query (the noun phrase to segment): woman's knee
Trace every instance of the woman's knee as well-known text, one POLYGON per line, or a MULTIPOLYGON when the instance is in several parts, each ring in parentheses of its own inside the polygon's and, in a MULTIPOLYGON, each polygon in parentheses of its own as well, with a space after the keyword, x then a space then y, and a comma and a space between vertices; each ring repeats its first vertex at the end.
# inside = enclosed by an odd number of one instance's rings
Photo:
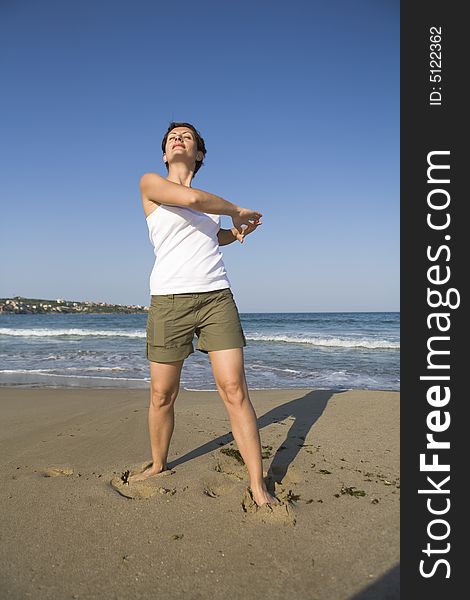
POLYGON ((218 383, 218 386, 222 393, 224 401, 234 407, 239 406, 247 399, 247 392, 245 384, 242 380, 237 379, 235 380, 225 380, 218 383))
POLYGON ((158 386, 151 386, 151 403, 154 408, 160 408, 169 407, 174 404, 178 394, 178 389, 169 389, 161 388, 158 386))
POLYGON ((176 399, 179 389, 181 371, 184 360, 168 363, 163 363, 151 362, 150 366, 151 384, 150 388, 151 392, 151 403, 154 407, 159 408, 172 405, 176 399))

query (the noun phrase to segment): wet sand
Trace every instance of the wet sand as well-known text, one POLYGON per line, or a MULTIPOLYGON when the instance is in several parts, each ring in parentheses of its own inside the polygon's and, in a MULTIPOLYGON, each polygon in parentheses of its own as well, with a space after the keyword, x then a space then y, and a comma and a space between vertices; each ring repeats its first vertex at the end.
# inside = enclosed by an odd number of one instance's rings
POLYGON ((0 456, 2 508, 0 597, 7 599, 167 599, 214 600, 232 598, 323 600, 399 598, 399 396, 398 392, 366 391, 263 390, 250 392, 258 418, 268 487, 281 501, 277 508, 257 508, 247 493, 248 476, 230 432, 230 423, 222 401, 216 392, 180 392, 175 407, 175 430, 170 448, 168 472, 145 482, 125 485, 126 472, 138 472, 151 460, 147 426, 148 390, 92 389, 0 388, 0 456))

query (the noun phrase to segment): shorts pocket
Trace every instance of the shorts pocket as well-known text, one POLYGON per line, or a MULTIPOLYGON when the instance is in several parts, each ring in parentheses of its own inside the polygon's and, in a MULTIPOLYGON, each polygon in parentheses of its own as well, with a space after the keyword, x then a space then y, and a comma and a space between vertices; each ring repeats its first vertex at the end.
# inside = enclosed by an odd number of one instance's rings
POLYGON ((151 309, 150 308, 147 320, 146 335, 148 345, 164 347, 166 342, 165 335, 165 321, 160 318, 156 312, 151 309))

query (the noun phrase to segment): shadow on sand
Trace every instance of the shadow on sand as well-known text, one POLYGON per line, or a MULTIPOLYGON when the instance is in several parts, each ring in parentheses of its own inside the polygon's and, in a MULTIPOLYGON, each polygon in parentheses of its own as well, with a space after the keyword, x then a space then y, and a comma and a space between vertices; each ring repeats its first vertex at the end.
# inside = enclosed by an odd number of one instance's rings
POLYGON ((385 573, 384 575, 360 592, 351 597, 350 600, 398 600, 400 597, 400 566, 398 563, 397 565, 385 573))
MULTIPOLYGON (((329 400, 334 395, 342 392, 330 390, 321 390, 310 392, 300 397, 289 401, 268 411, 257 420, 259 430, 272 424, 291 418, 292 422, 287 432, 284 440, 279 445, 270 466, 268 477, 273 481, 281 482, 291 464, 295 459, 300 450, 307 435, 312 427, 322 414, 329 400)), ((170 462, 168 466, 172 469, 178 465, 222 447, 234 440, 233 435, 229 433, 218 437, 203 445, 170 462)))

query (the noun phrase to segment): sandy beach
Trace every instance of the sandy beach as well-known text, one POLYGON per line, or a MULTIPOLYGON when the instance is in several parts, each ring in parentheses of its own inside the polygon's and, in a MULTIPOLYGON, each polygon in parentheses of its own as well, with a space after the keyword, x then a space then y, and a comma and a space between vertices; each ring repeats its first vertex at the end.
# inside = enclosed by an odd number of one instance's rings
POLYGON ((148 390, 123 389, 60 389, 0 387, 0 439, 2 512, 0 596, 5 599, 165 599, 212 600, 232 598, 323 600, 361 599, 390 600, 399 597, 399 392, 380 391, 333 392, 296 389, 250 391, 258 418, 267 480, 280 502, 276 508, 256 508, 247 494, 247 472, 238 455, 224 404, 216 392, 190 392, 181 390, 175 406, 176 424, 169 455, 169 471, 144 483, 125 485, 126 471, 136 472, 151 460, 147 428, 148 390))

